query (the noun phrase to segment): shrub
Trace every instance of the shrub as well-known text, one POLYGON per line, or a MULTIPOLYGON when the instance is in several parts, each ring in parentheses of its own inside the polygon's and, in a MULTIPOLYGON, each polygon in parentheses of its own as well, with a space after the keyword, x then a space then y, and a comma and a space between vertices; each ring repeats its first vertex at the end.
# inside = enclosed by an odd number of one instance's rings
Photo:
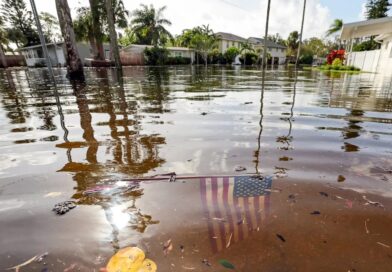
POLYGON ((300 63, 303 64, 309 64, 309 65, 313 63, 313 56, 310 54, 305 54, 301 56, 299 60, 300 63))
POLYGON ((168 58, 165 64, 172 65, 182 65, 191 64, 191 58, 178 56, 173 56, 175 57, 168 57, 168 58))
POLYGON ((256 53, 252 52, 246 52, 243 57, 243 63, 246 65, 252 65, 257 63, 258 59, 258 55, 256 53))
POLYGON ((333 66, 335 67, 342 66, 342 60, 338 58, 337 58, 333 60, 332 65, 333 66))
POLYGON ((167 63, 169 58, 169 52, 166 48, 154 46, 155 47, 150 48, 146 48, 144 51, 145 63, 148 65, 163 65, 167 63))
POLYGON ((225 58, 227 62, 227 63, 232 64, 230 63, 234 62, 236 56, 240 54, 240 50, 238 48, 234 47, 229 47, 231 48, 228 48, 226 52, 224 54, 225 58))

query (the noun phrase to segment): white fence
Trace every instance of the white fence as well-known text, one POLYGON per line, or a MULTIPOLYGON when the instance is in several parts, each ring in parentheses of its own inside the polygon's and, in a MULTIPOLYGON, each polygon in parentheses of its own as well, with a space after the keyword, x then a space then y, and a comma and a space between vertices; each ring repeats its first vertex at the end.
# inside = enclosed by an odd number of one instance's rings
POLYGON ((348 54, 347 59, 347 65, 352 65, 359 68, 363 71, 370 72, 377 72, 378 63, 380 58, 380 50, 373 50, 371 51, 353 52, 348 54))

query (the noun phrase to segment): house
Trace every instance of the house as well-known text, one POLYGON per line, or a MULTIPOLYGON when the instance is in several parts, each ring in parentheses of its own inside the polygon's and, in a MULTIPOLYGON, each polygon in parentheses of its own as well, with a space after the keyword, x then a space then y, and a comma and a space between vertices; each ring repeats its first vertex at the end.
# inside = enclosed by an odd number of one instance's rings
MULTIPOLYGON (((43 49, 41 44, 29 46, 17 49, 25 58, 27 66, 31 67, 40 66, 45 66, 45 59, 43 53, 43 49)), ((50 43, 46 44, 48 50, 48 54, 50 59, 53 66, 66 66, 65 51, 65 46, 63 42, 58 42, 56 43, 50 43)), ((78 42, 77 47, 79 54, 83 64, 86 64, 92 56, 92 50, 89 44, 82 42, 78 42)), ((109 59, 110 52, 110 48, 109 44, 104 44, 105 59, 109 59)))
POLYGON ((244 38, 230 33, 220 32, 219 32, 214 35, 217 37, 218 42, 218 46, 219 52, 223 54, 224 53, 226 52, 228 48, 233 47, 240 49, 241 45, 241 43, 246 43, 247 41, 248 40, 244 38))
MULTIPOLYGON (((235 47, 241 50, 241 43, 250 43, 255 51, 261 52, 264 47, 264 39, 261 38, 251 37, 247 39, 230 33, 220 32, 215 34, 217 38, 218 42, 218 48, 220 53, 225 53, 229 47, 235 47)), ((287 50, 286 46, 281 45, 267 39, 267 49, 270 54, 272 58, 272 63, 277 64, 284 64, 286 61, 286 50, 287 50)))
POLYGON ((392 17, 387 17, 383 18, 375 19, 345 24, 344 23, 340 39, 346 41, 346 53, 347 51, 346 60, 346 64, 355 66, 365 71, 385 74, 386 75, 392 75, 392 17), (380 49, 367 51, 356 52, 352 52, 353 47, 355 40, 363 39, 370 37, 375 37, 374 40, 380 44, 380 49))
MULTIPOLYGON (((272 63, 275 64, 284 64, 286 61, 286 53, 287 47, 269 40, 267 40, 267 50, 270 54, 272 59, 272 63)), ((248 42, 252 44, 254 49, 261 52, 264 48, 264 39, 255 37, 249 37, 248 42)))
MULTIPOLYGON (((122 65, 144 65, 144 50, 147 48, 151 48, 154 46, 148 45, 142 45, 132 44, 120 50, 120 57, 122 65)), ((169 52, 169 57, 180 57, 185 58, 190 60, 190 64, 194 63, 195 57, 195 50, 183 47, 165 47, 169 52)))

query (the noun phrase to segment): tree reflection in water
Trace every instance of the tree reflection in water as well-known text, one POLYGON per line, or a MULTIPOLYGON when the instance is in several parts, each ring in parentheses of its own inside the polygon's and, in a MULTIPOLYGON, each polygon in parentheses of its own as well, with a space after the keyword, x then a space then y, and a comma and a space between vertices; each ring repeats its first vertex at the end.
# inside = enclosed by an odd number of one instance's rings
MULTIPOLYGON (((143 194, 143 188, 133 188, 129 190, 123 190, 110 194, 103 195, 99 194, 84 194, 83 192, 90 188, 101 185, 117 186, 122 178, 133 176, 140 176, 153 170, 166 161, 159 156, 159 146, 165 144, 165 139, 159 135, 153 134, 144 134, 140 120, 144 117, 139 113, 140 109, 136 101, 127 102, 123 79, 113 71, 113 80, 109 80, 108 69, 97 70, 96 78, 100 78, 98 85, 92 86, 82 82, 72 82, 73 94, 75 98, 80 120, 80 126, 83 132, 83 142, 70 141, 57 145, 57 147, 75 150, 86 147, 85 161, 77 162, 70 155, 67 163, 58 171, 75 173, 73 177, 77 184, 73 198, 78 200, 78 205, 98 205, 103 208, 107 220, 112 227, 112 242, 114 249, 119 248, 118 236, 121 228, 130 227, 142 233, 148 225, 159 223, 153 220, 151 216, 142 213, 137 207, 136 202, 143 194), (99 129, 104 126, 108 126, 110 130, 110 141, 99 141, 96 136, 94 126, 99 129), (96 113, 109 115, 109 122, 99 122, 94 125, 93 117, 96 113), (111 155, 113 159, 99 160, 99 151, 103 147, 106 155, 111 155)), ((163 108, 165 95, 159 94, 162 90, 160 85, 156 85, 154 99, 163 102, 157 106, 163 108), (161 99, 157 99, 158 95, 162 95, 161 99)), ((161 81, 153 81, 157 84, 161 81)))

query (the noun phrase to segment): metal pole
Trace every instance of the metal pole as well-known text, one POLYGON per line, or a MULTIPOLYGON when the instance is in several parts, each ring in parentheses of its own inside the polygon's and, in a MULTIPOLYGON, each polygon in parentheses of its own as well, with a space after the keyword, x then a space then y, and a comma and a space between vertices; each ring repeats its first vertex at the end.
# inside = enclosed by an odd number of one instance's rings
POLYGON ((45 59, 46 59, 47 66, 51 75, 54 83, 55 81, 52 66, 49 56, 45 40, 40 22, 36 8, 34 0, 30 0, 31 5, 33 13, 36 23, 39 36, 45 59))
POLYGON ((264 42, 264 48, 263 52, 262 67, 264 70, 266 62, 265 60, 267 55, 267 42, 268 34, 269 22, 270 6, 271 0, 268 0, 267 8, 266 23, 265 31, 264 42))
POLYGON ((303 30, 305 17, 306 7, 306 0, 304 0, 303 11, 302 17, 301 30, 299 40, 297 56, 296 61, 295 67, 297 68, 300 54, 301 47, 303 35, 303 30))

